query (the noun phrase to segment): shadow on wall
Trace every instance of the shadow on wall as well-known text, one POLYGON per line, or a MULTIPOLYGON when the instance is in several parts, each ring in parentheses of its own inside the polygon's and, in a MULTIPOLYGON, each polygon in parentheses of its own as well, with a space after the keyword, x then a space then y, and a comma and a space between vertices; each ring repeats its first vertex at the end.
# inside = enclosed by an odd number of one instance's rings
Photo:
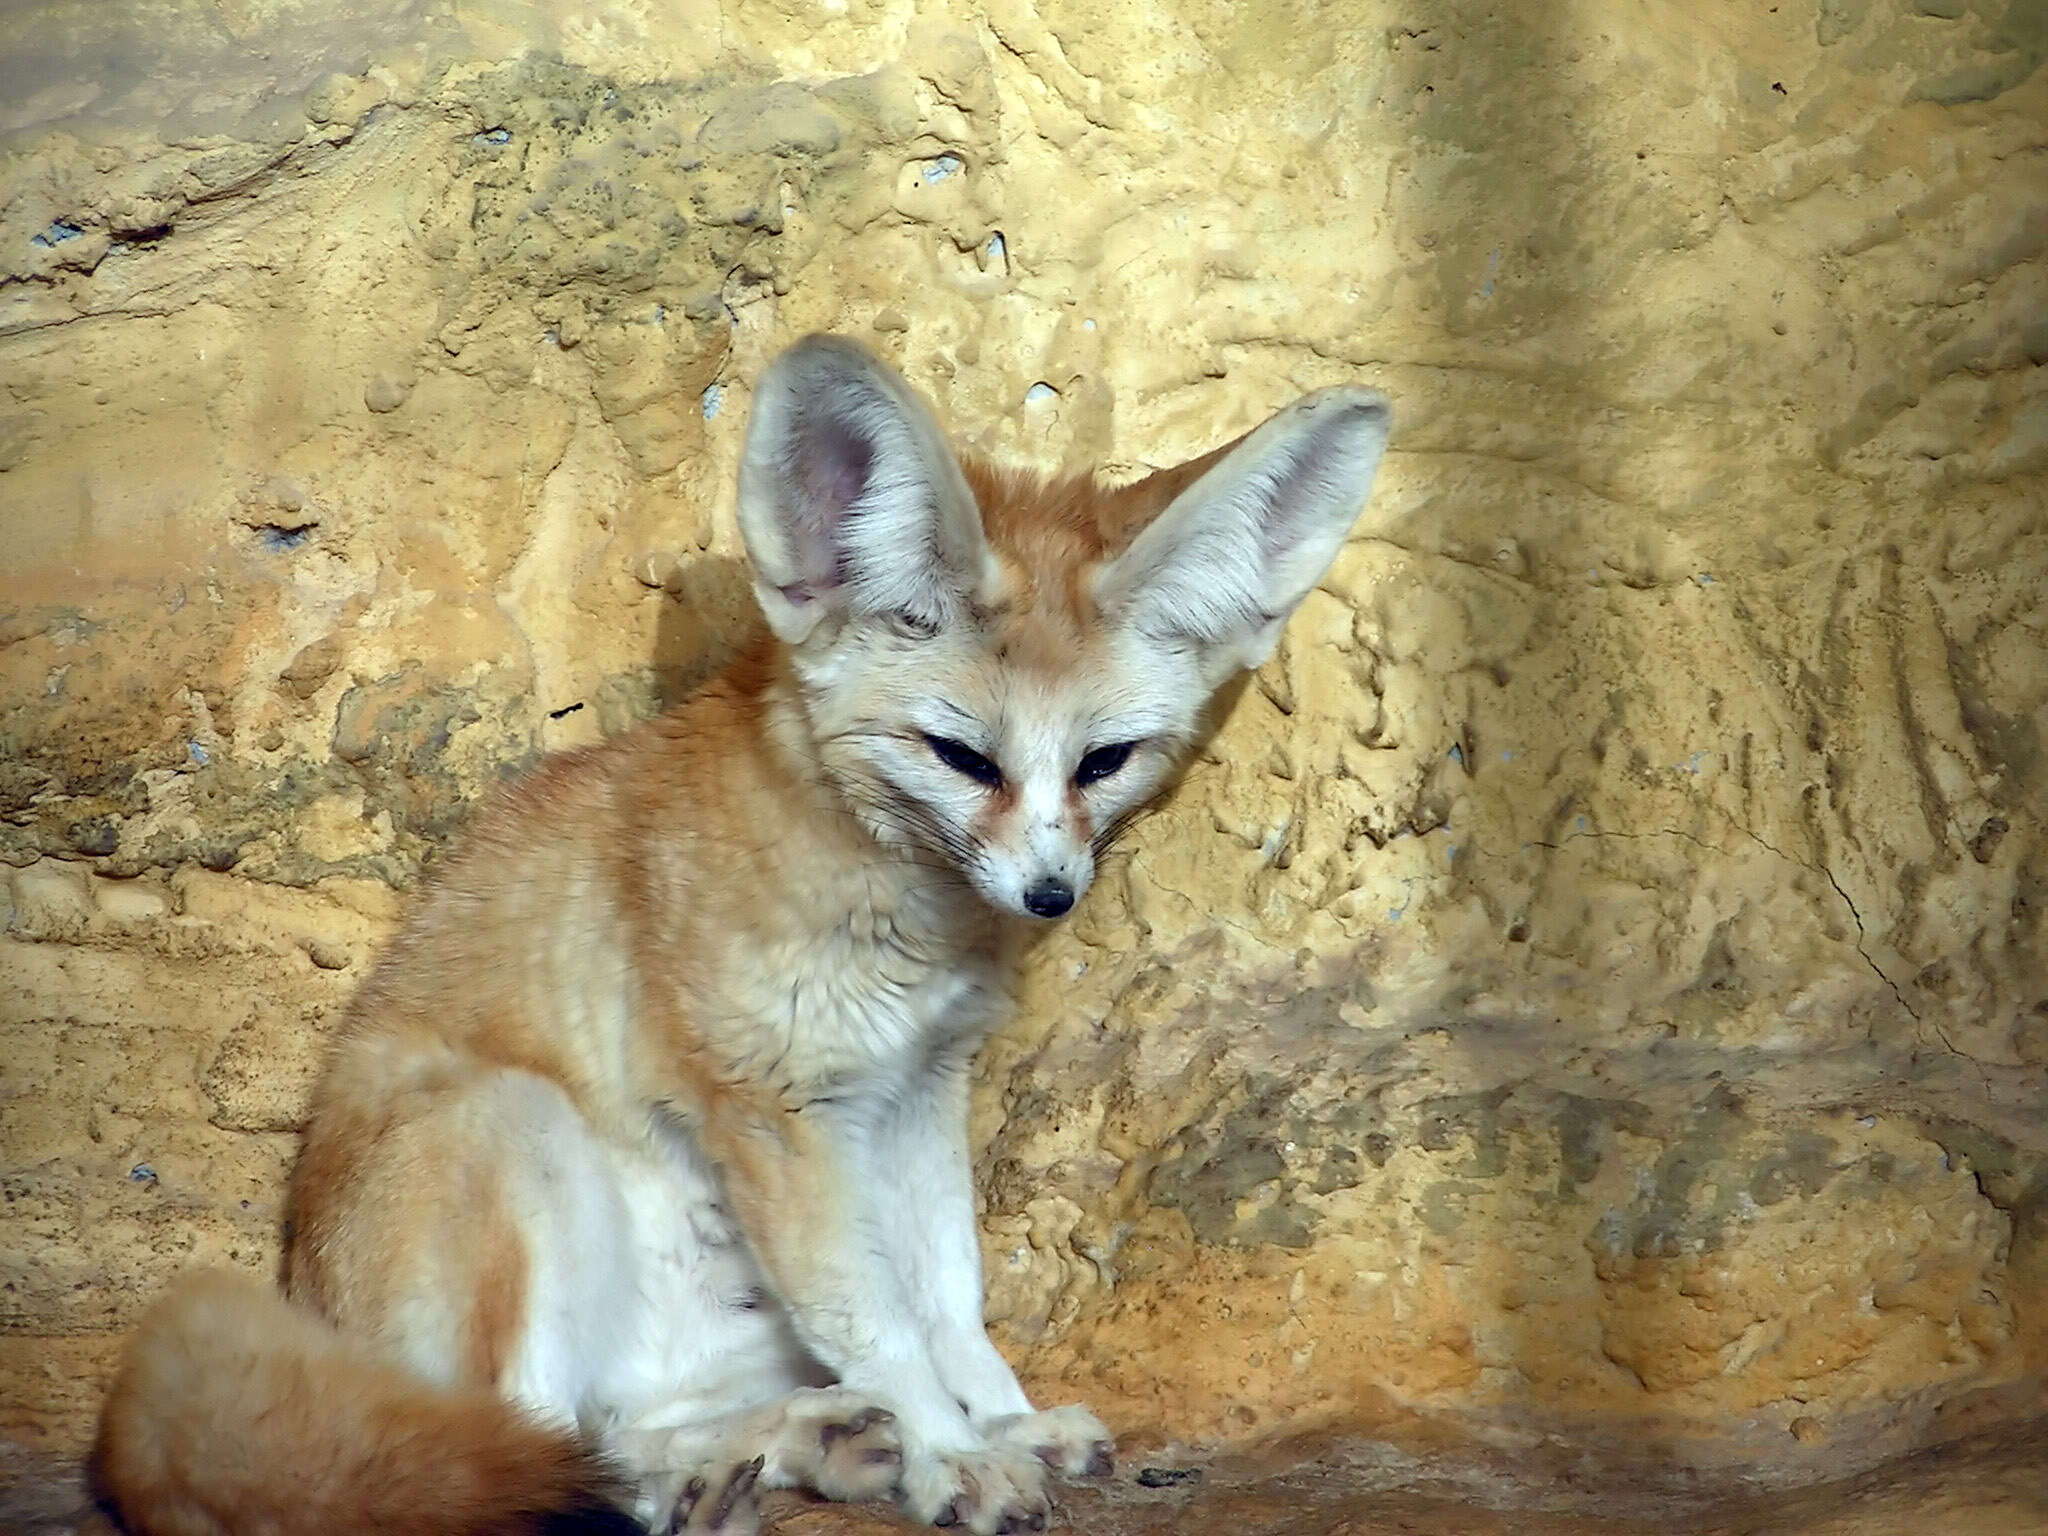
POLYGON ((752 593, 750 568, 744 559, 730 556, 706 556, 677 566, 664 585, 665 600, 660 611, 652 659, 655 709, 668 710, 704 685, 753 640, 766 632, 752 593))
MULTIPOLYGON (((1471 38, 1455 101, 1438 92, 1432 111, 1476 120, 1439 136, 1478 144, 1515 176, 1518 202, 1554 183, 1558 168, 1571 166, 1577 179, 1613 177, 1617 170, 1585 125, 1599 116, 1567 88, 1542 97, 1517 87, 1516 75, 1569 82, 1586 39, 1574 33, 1590 24, 1582 7, 1550 4, 1489 13, 1485 43, 1471 38), (1511 125, 1495 105, 1515 102, 1511 125), (1473 81, 1474 69, 1494 78, 1473 81)), ((1621 1161, 1614 1122, 1627 1120, 1633 1107, 1541 1093, 1525 1119, 1512 1105, 1516 1082, 1529 1068, 1487 1059, 1483 1046, 1447 1076, 1480 1090, 1450 1098, 1442 1121, 1419 1113, 1414 1131, 1420 1143, 1448 1146, 1469 1137, 1469 1169, 1505 1173, 1515 1154, 1554 1139, 1557 1198, 1518 1201, 1500 1215, 1553 1230, 1534 1237, 1501 1237, 1478 1246, 1505 1262, 1518 1248, 1553 1253, 1594 1249, 1597 1274, 1601 1233, 1584 1229, 1594 1220, 1593 1201, 1575 1198, 1574 1180, 1597 1177, 1601 1161, 1621 1161)), ((1634 1369, 1611 1355, 1604 1324, 1560 1330, 1558 1311, 1537 1303, 1544 1281, 1529 1269, 1501 1261, 1493 1273, 1474 1276, 1476 1294, 1465 1301, 1471 1328, 1491 1331, 1490 1347, 1473 1340, 1472 1357, 1509 1411, 1501 1417, 1546 1425, 1577 1399, 1609 1396, 1597 1378, 1634 1369)), ((1451 331, 1486 329, 1508 229, 1494 226, 1446 249, 1445 324, 1451 331)), ((1628 1465, 1646 1486, 1682 1489, 1697 1472, 1651 1411, 1625 1445, 1598 1433, 1584 1449, 1628 1465)), ((1514 743, 1513 749, 1559 765, 1572 759, 1586 724, 1561 708, 1538 718, 1552 728, 1545 738, 1514 743)), ((1597 329, 1584 283, 1554 283, 1543 324, 1552 335, 1597 329)), ((1498 900, 1499 881, 1470 858, 1451 862, 1451 900, 1498 900)), ((1504 950, 1527 949, 1529 925, 1525 912, 1494 924, 1504 950)), ((1459 755, 1468 775, 1493 756, 1494 744, 1471 741, 1468 725, 1459 755)), ((1493 999, 1503 1013, 1538 1014, 1554 1002, 1544 995, 1493 999)), ((1464 1050, 1467 1026, 1484 1031, 1485 1019, 1450 1022, 1444 1037, 1453 1056, 1464 1050)), ((1534 239, 1550 233, 1538 207, 1531 206, 1525 227, 1534 239)), ((1457 1209, 1454 1196, 1433 1204, 1447 1218, 1457 1209)), ((1591 201, 1582 185, 1570 194, 1575 201, 1591 201)), ((1526 539, 1531 530, 1510 527, 1509 536, 1526 539)), ((1497 673, 1493 687, 1511 686, 1497 673)))

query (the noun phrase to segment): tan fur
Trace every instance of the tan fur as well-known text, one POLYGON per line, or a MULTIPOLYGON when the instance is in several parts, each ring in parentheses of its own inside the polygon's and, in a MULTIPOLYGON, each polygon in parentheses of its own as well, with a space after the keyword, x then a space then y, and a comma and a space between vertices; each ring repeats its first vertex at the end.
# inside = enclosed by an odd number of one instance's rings
MULTIPOLYGON (((728 1211, 806 1349, 878 1408, 827 1433, 768 1430, 767 1471, 841 1497, 872 1497, 873 1467, 829 1469, 815 1453, 884 1424, 901 1430, 902 1497, 917 1517, 990 1533, 1044 1518, 1043 1469, 1105 1465, 1108 1433, 1082 1408, 1034 1411, 982 1333, 965 1145, 965 1063, 998 1015, 1008 965, 1027 919, 970 880, 963 853, 1023 850, 1057 823, 1064 848, 1090 848, 1097 817, 1127 818, 1187 746, 1202 696, 1188 644, 1155 653, 1096 609, 1097 573, 1228 450, 1122 489, 963 467, 980 525, 966 618, 921 634, 913 618, 839 608, 822 622, 790 617, 832 573, 753 527, 784 567, 761 600, 784 621, 688 702, 600 747, 559 755, 487 803, 432 875, 411 919, 352 1002, 313 1102, 292 1190, 287 1306, 217 1280, 183 1288, 144 1325, 109 1407, 100 1452, 104 1480, 134 1528, 157 1535, 510 1529, 548 1500, 588 1500, 597 1472, 571 1435, 521 1422, 493 1392, 580 1418, 586 1387, 544 1387, 553 1341, 578 1339, 577 1299, 535 1289, 576 1255, 540 1251, 550 1195, 580 1176, 599 1198, 690 1199, 691 1156, 716 1170, 706 1221, 728 1211), (876 763, 936 762, 916 708, 949 710, 970 729, 1006 718, 1020 761, 1056 738, 1066 759, 1033 761, 1035 807, 993 782, 961 828, 903 832, 892 818, 919 810, 876 763), (891 1115, 928 1139, 876 1153, 934 1183, 887 1209, 891 1223, 950 1223, 913 1262, 944 1278, 906 1298, 863 1234, 877 1173, 859 1161, 891 1115), (1105 799, 1075 776, 1091 722, 1129 711, 1134 676, 1151 690, 1144 761, 1105 799), (938 1357, 904 1349, 912 1324, 942 1330, 938 1357), (848 1102, 883 1106, 871 1121, 846 1120, 848 1102)), ((631 1447, 643 1503, 690 1471, 659 1461, 678 1421, 638 1406, 605 1444, 631 1447)), ((805 355, 856 380, 871 366, 841 343, 805 355)), ((699 1239, 671 1235, 650 1250, 659 1265, 699 1239)))
MULTIPOLYGON (((717 1001, 761 955, 807 949, 847 927, 850 905, 882 919, 930 870, 885 860, 808 764, 795 738, 793 687, 776 649, 763 640, 691 701, 602 747, 559 755, 485 805, 434 875, 414 917, 355 998, 315 1099, 292 1189, 289 1295, 352 1333, 375 1338, 421 1262, 437 1266, 460 1320, 465 1398, 446 1420, 450 1442, 466 1427, 494 1434, 508 1415, 482 1411, 519 1317, 514 1234, 492 1227, 493 1173, 454 1125, 466 1089, 502 1069, 556 1083, 589 1121, 625 1141, 641 1137, 648 1098, 683 1110, 725 1176, 736 1214, 779 1284, 800 1286, 851 1202, 795 1113, 813 1083, 772 1074, 717 1001), (560 999, 613 987, 628 973, 644 987, 629 1064, 598 1060, 593 1042, 561 1024, 560 999), (535 937, 557 928, 574 936, 548 954, 536 953, 535 937)), ((285 1504, 320 1512, 275 1530, 458 1531, 487 1526, 405 1524, 416 1482, 396 1497, 390 1526, 352 1502, 351 1469, 376 1463, 379 1410, 425 1415, 440 1400, 389 1368, 349 1361, 332 1333, 302 1312, 269 1304, 252 1332, 237 1337, 234 1310, 209 1315, 190 1303, 157 1314, 136 1344, 106 1422, 108 1485, 134 1529, 158 1536, 267 1531, 285 1504), (266 1454, 221 1465, 212 1447, 248 1436, 255 1419, 237 1405, 258 1391, 277 1403, 342 1401, 330 1418, 299 1408, 266 1454)), ((994 948, 1000 925, 964 895, 948 932, 931 936, 939 964, 957 947, 994 948)), ((541 1464, 573 1467, 566 1446, 525 1433, 541 1464)), ((1012 623, 1045 622, 1045 614, 1021 607, 1012 623)), ((393 1441, 443 1430, 410 1424, 393 1441)), ((584 1486, 555 1472, 543 1484, 584 1486)))
POLYGON ((147 1317, 127 1354, 104 1417, 95 1470, 132 1529, 163 1536, 217 1536, 261 1532, 268 1536, 509 1536, 538 1529, 547 1513, 591 1507, 608 1491, 604 1472, 573 1437, 532 1427, 491 1393, 438 1391, 391 1367, 365 1360, 330 1327, 248 1279, 203 1273, 181 1282, 147 1317))

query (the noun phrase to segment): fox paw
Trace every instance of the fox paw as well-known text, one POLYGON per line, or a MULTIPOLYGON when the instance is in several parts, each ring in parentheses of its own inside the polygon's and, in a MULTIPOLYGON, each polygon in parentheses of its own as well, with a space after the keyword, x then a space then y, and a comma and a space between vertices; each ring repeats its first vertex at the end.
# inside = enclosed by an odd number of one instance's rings
POLYGON ((657 1501, 667 1509, 665 1517, 657 1514, 651 1529, 672 1536, 758 1536, 760 1521, 757 1486, 765 1461, 758 1456, 733 1464, 712 1464, 669 1480, 671 1491, 657 1501))
POLYGON ((991 1445, 984 1448, 913 1457, 904 1470, 902 1506, 910 1518, 941 1527, 960 1526, 977 1536, 1044 1530, 1052 1508, 1045 1486, 1047 1467, 1028 1449, 1007 1445, 991 1445))
POLYGON ((802 1486, 834 1501, 857 1502, 893 1496, 905 1465, 892 1414, 855 1393, 837 1387, 799 1392, 789 1404, 770 1459, 769 1482, 774 1487, 802 1486))
POLYGON ((1081 1404, 1071 1404, 1045 1411, 1014 1415, 988 1422, 983 1428, 994 1443, 1027 1451, 1048 1467, 1068 1478, 1097 1478, 1109 1475, 1115 1467, 1114 1438, 1095 1414, 1081 1404))

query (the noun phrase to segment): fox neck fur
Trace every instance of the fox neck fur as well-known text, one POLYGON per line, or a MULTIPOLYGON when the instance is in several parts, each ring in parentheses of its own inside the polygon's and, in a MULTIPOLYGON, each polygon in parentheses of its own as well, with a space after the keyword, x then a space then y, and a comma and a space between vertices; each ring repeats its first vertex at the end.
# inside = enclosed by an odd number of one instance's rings
POLYGON ((858 1087, 882 1090, 938 1052, 971 1051, 1004 1014, 1013 959, 1032 934, 979 900, 958 870, 919 848, 882 843, 822 768, 789 654, 766 635, 694 697, 614 743, 552 758, 479 817, 466 843, 437 870, 415 920, 357 997, 344 1050, 374 1071, 382 1057, 437 1064, 441 1053, 417 1054, 422 1026, 461 1053, 556 1081, 585 1113, 627 1135, 644 1130, 655 1107, 691 1119, 714 1097, 771 1095, 791 1107, 858 1087), (423 969, 415 955, 439 943, 474 952, 490 933, 525 935, 516 948, 475 969, 423 969))

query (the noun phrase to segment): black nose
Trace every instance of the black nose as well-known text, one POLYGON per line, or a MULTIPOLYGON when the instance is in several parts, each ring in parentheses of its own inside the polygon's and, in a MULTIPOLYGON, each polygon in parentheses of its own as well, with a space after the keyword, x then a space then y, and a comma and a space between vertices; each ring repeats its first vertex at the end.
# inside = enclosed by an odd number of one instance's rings
POLYGON ((1025 893, 1024 904, 1030 913, 1043 918, 1057 918, 1067 913, 1075 903, 1072 887, 1063 880, 1047 879, 1033 886, 1025 893))

